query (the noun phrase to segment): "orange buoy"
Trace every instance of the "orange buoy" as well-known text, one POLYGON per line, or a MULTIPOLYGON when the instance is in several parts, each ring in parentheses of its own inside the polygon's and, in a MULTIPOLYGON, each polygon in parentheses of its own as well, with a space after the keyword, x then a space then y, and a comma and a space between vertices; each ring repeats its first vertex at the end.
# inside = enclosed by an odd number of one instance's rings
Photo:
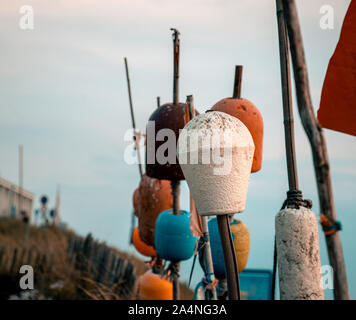
POLYGON ((134 213, 137 217, 138 216, 138 212, 139 198, 139 190, 140 189, 136 188, 133 194, 133 203, 134 213))
POLYGON ((173 207, 173 200, 171 190, 170 181, 166 180, 160 180, 148 177, 145 173, 142 178, 139 187, 138 219, 139 233, 141 240, 147 244, 154 247, 154 239, 155 223, 159 214, 164 211, 173 207))
POLYGON ((145 256, 150 257, 155 257, 156 255, 156 251, 154 248, 154 247, 148 245, 141 240, 139 235, 139 231, 138 227, 136 227, 132 235, 132 241, 134 246, 139 253, 145 256))
MULTIPOLYGON (((262 165, 263 136, 263 119, 261 114, 255 105, 250 101, 246 99, 240 97, 240 93, 241 89, 240 84, 239 87, 234 86, 234 93, 232 98, 226 98, 221 100, 214 105, 211 110, 223 112, 235 117, 242 121, 249 130, 252 136, 254 142, 255 148, 251 172, 256 172, 260 170, 262 165)), ((239 80, 241 84, 242 66, 236 66, 235 83, 239 80)))
POLYGON ((150 269, 138 279, 138 298, 142 300, 173 300, 173 287, 172 282, 163 278, 159 275, 153 273, 150 269))

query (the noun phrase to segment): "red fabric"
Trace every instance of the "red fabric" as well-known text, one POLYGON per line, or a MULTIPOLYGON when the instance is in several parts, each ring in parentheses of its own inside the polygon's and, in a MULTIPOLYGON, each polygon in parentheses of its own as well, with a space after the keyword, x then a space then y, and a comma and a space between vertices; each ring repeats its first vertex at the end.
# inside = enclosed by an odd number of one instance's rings
POLYGON ((320 105, 317 115, 319 121, 322 127, 334 130, 356 136, 356 0, 351 2, 345 17, 338 44, 333 55, 330 60, 323 86, 320 105))

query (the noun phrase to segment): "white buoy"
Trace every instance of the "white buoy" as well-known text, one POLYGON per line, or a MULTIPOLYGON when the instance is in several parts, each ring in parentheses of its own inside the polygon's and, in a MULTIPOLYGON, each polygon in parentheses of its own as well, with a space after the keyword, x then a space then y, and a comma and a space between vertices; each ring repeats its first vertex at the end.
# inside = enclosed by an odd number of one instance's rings
POLYGON ((178 142, 178 154, 179 162, 194 199, 200 215, 223 215, 236 213, 244 211, 254 151, 254 145, 252 137, 246 126, 238 119, 222 112, 212 111, 194 117, 184 128, 180 134, 178 142))
POLYGON ((278 262, 279 278, 280 296, 281 300, 320 300, 324 299, 324 295, 321 280, 321 267, 317 220, 314 213, 309 209, 301 207, 298 209, 287 208, 280 211, 276 216, 275 222, 276 234, 276 243, 278 262))

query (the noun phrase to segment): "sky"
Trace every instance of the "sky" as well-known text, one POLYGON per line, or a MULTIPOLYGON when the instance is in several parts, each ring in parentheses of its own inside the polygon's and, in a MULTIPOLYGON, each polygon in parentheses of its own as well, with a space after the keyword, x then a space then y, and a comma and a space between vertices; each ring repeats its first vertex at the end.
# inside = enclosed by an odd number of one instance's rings
MULTIPOLYGON (((18 144, 24 145, 24 187, 36 195, 35 207, 39 206, 38 196, 49 194, 50 206, 54 205, 56 185, 61 185, 61 218, 82 235, 92 231, 94 236, 124 250, 135 252, 128 244, 130 219, 132 208, 132 194, 139 182, 137 166, 124 163, 124 151, 129 143, 124 140, 124 134, 131 125, 123 57, 128 57, 137 127, 144 131, 146 122, 156 106, 156 97, 160 95, 162 103, 172 101, 172 44, 170 27, 176 27, 181 33, 180 100, 184 102, 187 95, 193 94, 196 108, 203 113, 219 100, 232 95, 235 64, 244 65, 242 96, 252 101, 259 109, 264 119, 264 145, 262 170, 251 176, 245 212, 237 216, 248 225, 251 236, 251 251, 247 268, 272 268, 274 227, 274 218, 284 200, 288 186, 285 160, 277 26, 274 1, 250 0, 193 0, 132 0, 128 1, 108 0, 0 0, 0 177, 14 182, 18 182, 18 144), (23 30, 19 28, 20 8, 24 5, 32 5, 34 12, 34 30, 23 30)), ((336 45, 349 0, 298 0, 297 4, 303 36, 313 104, 316 112, 319 105, 322 86, 328 63, 336 45), (334 8, 334 29, 320 29, 320 7, 326 3, 334 8)), ((341 233, 351 296, 356 299, 356 261, 353 231, 356 227, 355 209, 356 169, 356 141, 355 137, 325 129, 337 212, 344 227, 341 233)), ((302 128, 294 99, 296 147, 300 185, 305 197, 313 200, 315 213, 319 214, 318 198, 309 143, 302 128)), ((322 265, 328 264, 325 240, 319 227, 322 265)), ((184 182, 182 188, 182 209, 188 209, 188 189, 184 182)), ((183 279, 187 278, 191 262, 183 263, 183 279)), ((201 270, 196 266, 195 280, 202 276, 201 270)))

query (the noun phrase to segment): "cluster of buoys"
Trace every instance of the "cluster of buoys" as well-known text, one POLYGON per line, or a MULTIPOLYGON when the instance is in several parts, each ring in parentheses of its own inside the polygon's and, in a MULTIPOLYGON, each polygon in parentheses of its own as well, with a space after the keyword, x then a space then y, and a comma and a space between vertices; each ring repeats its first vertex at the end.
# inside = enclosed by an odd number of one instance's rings
MULTIPOLYGON (((179 277, 180 261, 199 256, 199 261, 204 273, 202 281, 196 286, 195 299, 241 299, 239 276, 247 264, 250 248, 250 235, 246 225, 234 215, 245 211, 250 174, 260 170, 262 165, 263 135, 263 120, 260 112, 250 100, 241 97, 242 66, 236 66, 232 97, 220 100, 204 113, 200 114, 194 109, 192 96, 187 96, 187 103, 179 102, 179 65, 180 43, 178 30, 172 28, 173 34, 173 101, 162 105, 157 98, 158 107, 149 118, 146 128, 145 175, 139 165, 141 181, 133 196, 133 206, 139 221, 136 229, 132 231, 132 241, 138 252, 151 257, 151 268, 137 280, 138 296, 142 299, 179 299, 179 277), (180 183, 186 179, 190 192, 190 212, 180 209, 180 183)), ((303 200, 302 193, 299 189, 295 148, 289 53, 289 44, 297 54, 292 55, 294 67, 304 66, 303 47, 300 41, 300 31, 294 1, 285 6, 282 0, 276 0, 279 44, 285 142, 289 189, 281 210, 276 216, 272 284, 272 300, 274 296, 276 273, 278 263, 280 299, 323 299, 320 268, 321 268, 317 221, 311 209, 311 201, 303 200)), ((309 88, 296 79, 297 92, 307 101, 309 88)), ((343 296, 348 297, 346 279, 340 276, 338 291, 343 291, 343 296)), ((127 63, 125 59, 133 128, 136 133, 135 128, 127 63)), ((306 123, 313 122, 312 128, 317 129, 312 113, 301 115, 306 123)), ((341 258, 335 265, 340 265, 343 274, 343 262, 341 258)), ((135 135, 136 148, 140 159, 138 140, 135 135)), ((300 77, 307 80, 306 68, 300 77)), ((311 103, 307 104, 306 109, 312 109, 311 103)), ((331 209, 329 215, 333 221, 331 209)))
MULTIPOLYGON (((261 169, 262 157, 263 123, 261 114, 251 101, 240 97, 242 70, 239 66, 236 78, 240 77, 240 82, 235 83, 233 97, 224 99, 215 104, 208 113, 200 114, 187 103, 180 103, 178 94, 179 62, 179 32, 172 28, 174 49, 174 79, 173 102, 161 105, 150 115, 146 130, 145 167, 146 174, 142 174, 139 186, 134 192, 133 197, 134 212, 138 219, 138 225, 133 231, 132 242, 138 252, 151 258, 151 270, 140 276, 137 282, 137 293, 139 299, 179 299, 178 281, 180 261, 189 260, 197 251, 197 237, 192 234, 190 212, 180 209, 179 182, 186 179, 200 217, 217 216, 208 222, 209 236, 203 239, 210 242, 211 254, 215 278, 219 280, 227 278, 231 281, 231 269, 228 260, 229 254, 237 257, 234 261, 237 272, 242 272, 248 261, 250 242, 249 231, 243 222, 233 218, 234 213, 244 212, 250 173, 261 169), (177 152, 167 157, 166 152, 170 152, 165 136, 157 137, 163 129, 168 129, 173 132, 178 142, 177 152), (228 155, 227 164, 216 163, 216 157, 228 155), (230 233, 232 252, 228 252, 226 241, 226 232, 230 233), (199 154, 208 155, 215 161, 205 163, 199 154), (196 139, 196 149, 184 139, 196 139), (228 226, 223 226, 220 216, 227 218, 228 226), (182 162, 183 157, 194 161, 182 162), (169 159, 163 163, 159 157, 169 159), (215 143, 211 138, 217 133, 215 143), (155 137, 153 142, 147 137, 155 137), (170 263, 166 269, 165 261, 170 263), (231 136, 226 136, 227 131, 231 136)), ((199 259, 204 270, 204 259, 199 259)))

